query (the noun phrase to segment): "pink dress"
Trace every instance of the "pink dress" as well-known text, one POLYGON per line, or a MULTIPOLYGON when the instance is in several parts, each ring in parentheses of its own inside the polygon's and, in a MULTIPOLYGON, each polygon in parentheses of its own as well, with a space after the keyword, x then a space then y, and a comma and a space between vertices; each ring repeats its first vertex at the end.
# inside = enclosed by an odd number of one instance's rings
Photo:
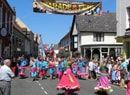
POLYGON ((126 95, 130 95, 130 82, 127 83, 126 95))
POLYGON ((99 80, 95 88, 93 89, 98 90, 103 90, 101 89, 106 90, 110 90, 111 88, 109 79, 107 75, 108 74, 101 74, 101 77, 100 75, 99 80))
POLYGON ((78 81, 74 75, 73 74, 70 68, 68 68, 64 73, 62 77, 57 86, 58 91, 59 89, 66 90, 73 90, 77 91, 80 90, 80 86, 78 81))

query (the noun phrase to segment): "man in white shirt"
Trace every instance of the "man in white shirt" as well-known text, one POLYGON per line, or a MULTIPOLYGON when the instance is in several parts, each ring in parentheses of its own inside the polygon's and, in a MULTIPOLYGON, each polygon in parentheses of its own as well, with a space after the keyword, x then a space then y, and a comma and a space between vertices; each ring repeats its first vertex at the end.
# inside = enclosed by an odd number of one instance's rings
POLYGON ((90 61, 88 65, 89 75, 90 79, 93 78, 94 73, 93 75, 94 67, 94 61, 92 61, 94 60, 90 61))
POLYGON ((14 74, 10 68, 11 64, 11 60, 10 59, 6 59, 5 61, 4 59, 4 65, 0 67, 0 95, 10 95, 11 93, 11 81, 14 76, 14 74))

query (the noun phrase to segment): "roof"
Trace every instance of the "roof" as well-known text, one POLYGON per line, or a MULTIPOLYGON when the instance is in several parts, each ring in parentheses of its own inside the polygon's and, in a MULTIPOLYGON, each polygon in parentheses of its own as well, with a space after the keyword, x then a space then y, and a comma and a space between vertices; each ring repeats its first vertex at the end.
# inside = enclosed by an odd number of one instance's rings
POLYGON ((87 32, 85 31, 92 32, 116 32, 116 23, 117 25, 116 17, 116 13, 105 13, 100 16, 98 15, 89 15, 91 16, 87 15, 84 15, 76 16, 76 19, 77 29, 82 32, 87 32))

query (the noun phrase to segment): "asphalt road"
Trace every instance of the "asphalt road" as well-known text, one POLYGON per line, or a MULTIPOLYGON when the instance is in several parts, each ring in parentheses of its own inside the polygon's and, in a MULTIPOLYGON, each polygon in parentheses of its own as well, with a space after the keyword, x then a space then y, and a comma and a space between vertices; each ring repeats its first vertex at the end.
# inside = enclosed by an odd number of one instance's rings
MULTIPOLYGON (((13 80, 12 83, 12 91, 11 95, 58 95, 56 94, 61 93, 64 91, 59 91, 56 89, 57 79, 53 80, 48 79, 35 81, 31 81, 33 80, 29 78, 25 79, 19 79, 17 78, 13 80)), ((81 86, 81 90, 79 91, 79 95, 97 95, 94 92, 94 86, 96 85, 96 81, 94 80, 79 80, 81 86)), ((114 91, 108 95, 125 95, 125 89, 123 88, 121 88, 117 86, 112 86, 112 87, 114 91)))

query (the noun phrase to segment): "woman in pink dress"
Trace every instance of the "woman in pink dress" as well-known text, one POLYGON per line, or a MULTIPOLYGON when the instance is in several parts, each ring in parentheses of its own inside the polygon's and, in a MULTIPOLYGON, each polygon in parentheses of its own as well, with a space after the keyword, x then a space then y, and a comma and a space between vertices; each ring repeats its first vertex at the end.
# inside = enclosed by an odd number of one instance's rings
POLYGON ((108 68, 105 66, 101 66, 100 69, 100 75, 98 81, 98 82, 95 88, 94 88, 96 92, 104 91, 102 92, 106 91, 104 92, 110 91, 111 93, 112 90, 110 84, 109 76, 108 72, 108 68))
MULTIPOLYGON (((63 75, 57 86, 58 91, 60 89, 65 90, 65 95, 69 95, 75 91, 79 91, 80 89, 80 85, 78 81, 74 75, 73 74, 71 70, 71 69, 70 65, 68 65, 66 70, 63 75)), ((68 62, 68 64, 70 63, 72 62, 68 62)))

